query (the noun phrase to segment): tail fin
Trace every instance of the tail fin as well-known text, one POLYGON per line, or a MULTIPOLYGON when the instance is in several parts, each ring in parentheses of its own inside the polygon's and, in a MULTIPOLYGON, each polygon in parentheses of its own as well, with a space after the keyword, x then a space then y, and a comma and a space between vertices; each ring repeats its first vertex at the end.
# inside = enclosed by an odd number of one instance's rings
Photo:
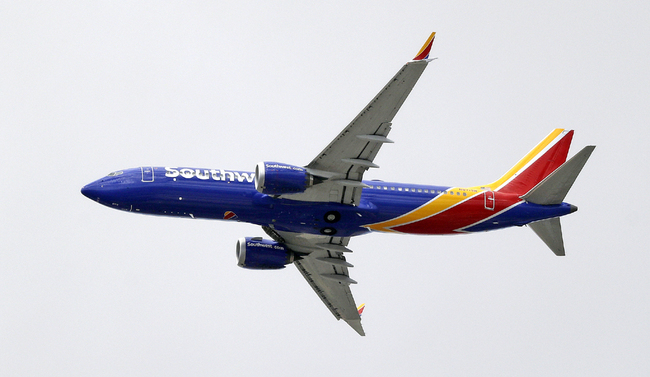
POLYGON ((486 186, 492 190, 523 195, 527 193, 541 181, 543 180, 565 162, 572 139, 574 130, 555 129, 543 140, 527 154, 505 174, 496 181, 486 186))
MULTIPOLYGON (((595 148, 595 146, 588 146, 584 148, 568 161, 566 159, 573 135, 573 130, 555 129, 502 177, 486 187, 494 191, 519 194, 522 200, 541 205, 554 205, 561 204, 587 161, 595 148)), ((564 256, 565 252, 559 216, 535 222, 528 224, 532 229, 557 256, 564 256)), ((571 205, 571 212, 575 212, 578 208, 571 205)))
MULTIPOLYGON (((596 146, 587 146, 549 175, 521 198, 529 202, 537 204, 546 205, 561 204, 596 146)), ((561 256, 565 255, 564 245, 563 241, 560 220, 558 217, 535 222, 529 224, 532 229, 556 255, 561 256)), ((572 213, 576 211, 577 207, 571 206, 572 213)))

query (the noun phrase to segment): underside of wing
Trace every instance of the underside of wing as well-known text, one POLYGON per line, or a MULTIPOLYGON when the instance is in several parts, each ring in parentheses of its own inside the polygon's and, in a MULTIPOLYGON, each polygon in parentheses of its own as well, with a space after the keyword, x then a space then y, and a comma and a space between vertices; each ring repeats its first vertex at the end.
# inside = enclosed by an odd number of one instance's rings
POLYGON ((282 242, 290 249, 302 255, 294 264, 318 296, 334 316, 339 320, 343 319, 358 333, 363 336, 365 335, 355 301, 350 288, 351 284, 357 283, 349 277, 349 268, 354 267, 346 259, 343 254, 350 251, 346 246, 350 238, 320 236, 297 233, 273 231, 267 228, 265 230, 275 238, 282 242))
POLYGON ((356 283, 347 274, 347 266, 338 263, 347 263, 340 253, 323 250, 311 254, 307 257, 294 263, 298 269, 323 302, 337 319, 342 319, 348 323, 353 329, 363 336, 365 335, 353 296, 349 286, 356 283))

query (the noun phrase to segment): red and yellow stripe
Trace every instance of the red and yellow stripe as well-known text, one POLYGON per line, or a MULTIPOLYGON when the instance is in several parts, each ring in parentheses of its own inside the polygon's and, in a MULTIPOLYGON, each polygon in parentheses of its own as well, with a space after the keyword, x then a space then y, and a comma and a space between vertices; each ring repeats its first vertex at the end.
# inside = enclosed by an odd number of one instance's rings
POLYGON ((429 37, 414 59, 412 59, 416 61, 419 60, 427 59, 429 56, 430 51, 432 47, 436 33, 434 31, 429 37))
POLYGON ((423 205, 407 213, 389 220, 372 224, 365 226, 372 230, 390 232, 430 234, 447 234, 456 232, 465 227, 489 218, 495 214, 500 212, 521 201, 520 197, 526 193, 565 162, 573 134, 573 130, 555 129, 499 179, 491 184, 466 188, 457 187, 448 189, 423 205), (488 208, 485 204, 485 191, 494 191, 495 208, 488 208))

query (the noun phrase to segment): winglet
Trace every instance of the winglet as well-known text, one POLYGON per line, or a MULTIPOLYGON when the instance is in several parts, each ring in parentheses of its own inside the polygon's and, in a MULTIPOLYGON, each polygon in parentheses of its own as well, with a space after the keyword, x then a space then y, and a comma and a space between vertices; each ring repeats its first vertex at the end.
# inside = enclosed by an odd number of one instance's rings
POLYGON ((434 40, 436 32, 433 32, 429 37, 421 49, 413 60, 416 61, 421 60, 428 59, 434 40))
POLYGON ((365 303, 364 303, 360 305, 359 305, 357 309, 360 316, 361 316, 365 308, 365 303))

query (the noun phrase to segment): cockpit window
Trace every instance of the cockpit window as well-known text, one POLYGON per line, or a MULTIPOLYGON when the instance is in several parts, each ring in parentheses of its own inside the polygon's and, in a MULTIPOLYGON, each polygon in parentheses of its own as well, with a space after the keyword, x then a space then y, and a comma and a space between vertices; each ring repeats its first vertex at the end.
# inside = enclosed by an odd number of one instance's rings
POLYGON ((123 171, 114 171, 116 172, 112 172, 107 175, 111 177, 113 176, 117 176, 123 174, 123 171))

